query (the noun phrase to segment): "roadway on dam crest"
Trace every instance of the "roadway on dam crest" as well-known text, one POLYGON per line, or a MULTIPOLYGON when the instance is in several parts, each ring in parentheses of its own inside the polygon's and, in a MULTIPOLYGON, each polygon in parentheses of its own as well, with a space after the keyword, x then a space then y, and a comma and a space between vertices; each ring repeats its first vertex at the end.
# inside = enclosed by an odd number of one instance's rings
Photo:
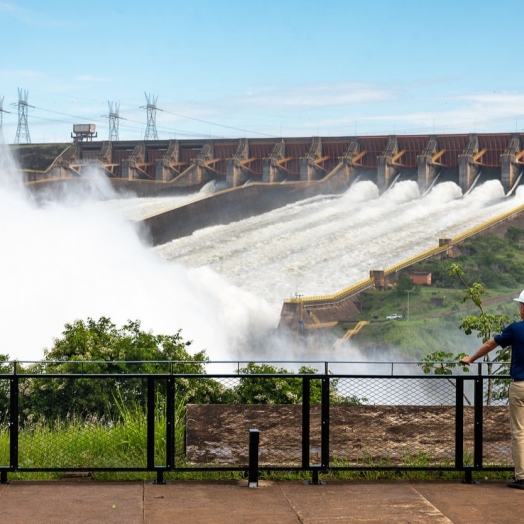
POLYGON ((311 485, 297 481, 261 481, 258 488, 249 489, 246 481, 176 481, 162 485, 143 482, 100 482, 87 480, 65 481, 15 481, 10 484, 0 485, 0 515, 2 522, 16 523, 153 523, 158 524, 174 522, 228 524, 232 522, 267 523, 305 523, 358 522, 486 524, 504 523, 516 521, 524 499, 524 492, 507 488, 504 480, 483 481, 479 484, 465 484, 458 481, 329 481, 322 485, 311 485))

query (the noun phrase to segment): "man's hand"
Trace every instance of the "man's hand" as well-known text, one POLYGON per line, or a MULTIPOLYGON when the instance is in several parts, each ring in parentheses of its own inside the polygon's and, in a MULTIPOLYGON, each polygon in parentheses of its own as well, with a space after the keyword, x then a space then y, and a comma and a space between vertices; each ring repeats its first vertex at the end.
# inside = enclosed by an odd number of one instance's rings
POLYGON ((459 363, 463 365, 469 365, 473 363, 474 361, 475 360, 471 358, 473 357, 468 356, 459 360, 459 363))

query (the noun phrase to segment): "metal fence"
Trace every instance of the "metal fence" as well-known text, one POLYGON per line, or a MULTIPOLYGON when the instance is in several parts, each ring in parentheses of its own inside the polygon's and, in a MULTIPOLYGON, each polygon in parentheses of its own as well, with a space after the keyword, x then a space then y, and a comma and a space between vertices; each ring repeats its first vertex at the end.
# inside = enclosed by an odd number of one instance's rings
POLYGON ((60 367, 34 369, 15 362, 2 364, 0 375, 0 482, 7 482, 9 473, 40 472, 153 471, 160 484, 170 472, 205 471, 250 471, 253 466, 253 450, 249 448, 250 430, 257 429, 256 467, 262 470, 310 471, 316 483, 320 472, 351 470, 432 470, 464 472, 465 480, 471 481, 473 471, 512 470, 507 402, 502 393, 497 401, 487 401, 487 393, 494 383, 499 390, 507 387, 509 376, 487 374, 484 365, 472 365, 472 373, 457 375, 423 375, 416 363, 377 363, 375 375, 355 363, 316 363, 315 373, 246 373, 239 363, 225 363, 235 373, 178 373, 172 363, 159 363, 158 373, 140 373, 140 363, 127 363, 126 372, 105 373, 104 363, 84 363, 74 372, 58 372, 60 367))

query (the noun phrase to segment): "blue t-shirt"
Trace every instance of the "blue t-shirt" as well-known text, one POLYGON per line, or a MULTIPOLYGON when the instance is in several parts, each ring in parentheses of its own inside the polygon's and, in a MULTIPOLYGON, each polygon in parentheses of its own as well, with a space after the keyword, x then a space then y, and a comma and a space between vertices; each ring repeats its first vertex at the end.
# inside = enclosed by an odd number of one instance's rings
POLYGON ((510 375, 515 380, 524 380, 524 321, 518 321, 509 325, 499 334, 494 337, 495 342, 503 348, 512 345, 510 375))

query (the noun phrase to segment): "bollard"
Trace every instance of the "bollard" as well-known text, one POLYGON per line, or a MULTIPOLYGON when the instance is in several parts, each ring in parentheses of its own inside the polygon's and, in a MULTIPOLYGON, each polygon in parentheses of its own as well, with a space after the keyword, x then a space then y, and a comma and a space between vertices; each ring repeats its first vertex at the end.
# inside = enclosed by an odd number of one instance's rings
POLYGON ((249 429, 249 468, 248 483, 248 487, 253 488, 258 487, 258 483, 259 469, 258 465, 259 451, 259 443, 260 435, 258 429, 249 429))

